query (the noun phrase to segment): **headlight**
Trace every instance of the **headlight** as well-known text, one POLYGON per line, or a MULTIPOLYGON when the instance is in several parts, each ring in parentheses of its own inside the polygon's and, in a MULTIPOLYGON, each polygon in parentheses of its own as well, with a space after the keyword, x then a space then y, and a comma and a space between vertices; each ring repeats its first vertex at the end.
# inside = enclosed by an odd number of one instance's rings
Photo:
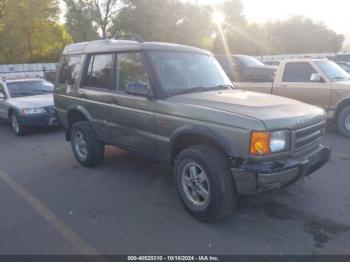
POLYGON ((22 115, 40 114, 46 113, 46 110, 43 108, 25 108, 21 110, 22 115))
POLYGON ((291 135, 290 131, 286 130, 281 131, 276 131, 272 132, 264 131, 253 131, 251 137, 250 153, 253 155, 267 155, 273 153, 277 153, 286 151, 290 149, 290 145, 291 135))

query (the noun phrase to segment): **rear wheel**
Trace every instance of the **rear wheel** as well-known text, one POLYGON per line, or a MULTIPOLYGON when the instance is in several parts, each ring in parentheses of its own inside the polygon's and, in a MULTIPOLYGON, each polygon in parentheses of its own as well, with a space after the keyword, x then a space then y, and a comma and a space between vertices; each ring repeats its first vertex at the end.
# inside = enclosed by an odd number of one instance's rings
POLYGON ((346 106, 348 107, 343 108, 339 114, 337 120, 337 124, 339 132, 343 135, 350 138, 350 106, 346 106))
POLYGON ((181 152, 176 162, 175 170, 177 190, 183 205, 192 216, 201 221, 211 221, 218 220, 227 216, 233 212, 238 201, 238 196, 236 190, 234 179, 230 171, 230 168, 226 156, 220 150, 208 145, 196 145, 188 148, 181 152))
POLYGON ((16 135, 21 136, 25 135, 27 131, 27 128, 23 125, 20 122, 16 113, 15 112, 11 112, 10 115, 10 121, 11 127, 13 131, 16 135))
POLYGON ((74 154, 76 158, 80 163, 82 165, 86 167, 91 167, 98 166, 103 161, 104 157, 104 144, 96 138, 94 131, 91 126, 87 121, 81 121, 74 124, 71 130, 70 136, 72 149, 74 154))

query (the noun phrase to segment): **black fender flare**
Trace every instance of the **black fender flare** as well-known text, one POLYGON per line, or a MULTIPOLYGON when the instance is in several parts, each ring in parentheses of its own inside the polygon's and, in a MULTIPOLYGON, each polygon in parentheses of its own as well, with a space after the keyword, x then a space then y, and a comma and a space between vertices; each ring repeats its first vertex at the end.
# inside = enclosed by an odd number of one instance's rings
POLYGON ((187 125, 189 126, 184 126, 179 128, 174 131, 170 138, 169 147, 169 159, 171 163, 173 160, 176 147, 176 144, 179 138, 184 135, 196 135, 200 136, 205 137, 213 141, 222 148, 227 155, 227 156, 232 157, 238 157, 238 154, 235 145, 231 142, 227 141, 223 136, 211 129, 207 127, 198 126, 192 125, 187 125))
POLYGON ((93 119, 91 115, 90 114, 87 109, 80 105, 77 105, 72 107, 67 110, 67 123, 68 123, 66 131, 66 140, 69 141, 70 139, 70 133, 71 125, 69 122, 69 116, 70 112, 75 111, 76 111, 83 115, 85 119, 89 122, 93 129, 94 129, 93 125, 92 124, 93 119))

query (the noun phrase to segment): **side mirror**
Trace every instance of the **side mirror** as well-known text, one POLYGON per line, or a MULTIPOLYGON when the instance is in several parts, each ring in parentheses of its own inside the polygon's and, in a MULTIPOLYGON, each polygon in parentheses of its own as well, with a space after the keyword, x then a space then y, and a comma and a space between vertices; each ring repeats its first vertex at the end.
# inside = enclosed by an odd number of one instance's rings
POLYGON ((310 80, 312 82, 324 82, 324 81, 320 73, 315 73, 311 75, 310 80))
POLYGON ((150 94, 150 92, 147 84, 139 81, 135 82, 129 82, 126 87, 125 89, 126 93, 134 95, 144 96, 148 97, 150 94))
POLYGON ((0 101, 6 100, 6 97, 4 93, 0 92, 0 101))

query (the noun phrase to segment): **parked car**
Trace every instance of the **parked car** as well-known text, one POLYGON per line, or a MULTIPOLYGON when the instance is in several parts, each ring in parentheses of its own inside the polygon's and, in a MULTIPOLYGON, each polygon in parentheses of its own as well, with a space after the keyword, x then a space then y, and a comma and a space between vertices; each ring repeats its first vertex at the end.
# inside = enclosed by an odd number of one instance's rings
POLYGON ((280 62, 279 60, 271 60, 269 61, 264 61, 264 65, 268 65, 277 66, 275 67, 279 66, 280 62))
POLYGON ((9 121, 13 130, 16 135, 25 135, 29 127, 40 126, 51 126, 58 125, 53 100, 53 85, 45 80, 36 78, 32 79, 22 79, 16 79, 0 80, 0 118, 9 121))
POLYGON ((104 157, 104 145, 113 145, 141 154, 150 159, 174 165, 176 184, 179 196, 185 208, 196 218, 203 221, 217 220, 230 214, 234 210, 240 194, 251 194, 285 187, 319 169, 330 159, 330 149, 320 144, 325 131, 326 115, 324 109, 289 99, 259 93, 236 90, 212 54, 197 48, 173 44, 114 40, 101 40, 69 45, 64 49, 55 83, 54 99, 59 118, 66 130, 66 138, 71 144, 75 157, 83 166, 92 167, 100 164, 104 157))
POLYGON ((282 61, 279 67, 273 83, 236 83, 236 86, 240 89, 260 92, 278 95, 298 100, 324 108, 327 112, 328 118, 335 122, 340 132, 346 137, 350 137, 350 75, 341 68, 335 63, 326 59, 302 59, 298 60, 288 60, 282 61))
POLYGON ((272 82, 277 68, 276 66, 266 65, 261 62, 255 58, 250 56, 242 55, 219 55, 215 56, 229 77, 233 82, 253 82, 255 81, 272 82))
POLYGON ((340 53, 336 54, 332 60, 333 60, 338 63, 339 62, 348 62, 349 64, 350 60, 350 53, 340 53))
POLYGON ((348 73, 350 73, 350 62, 337 62, 337 63, 342 69, 348 73))

